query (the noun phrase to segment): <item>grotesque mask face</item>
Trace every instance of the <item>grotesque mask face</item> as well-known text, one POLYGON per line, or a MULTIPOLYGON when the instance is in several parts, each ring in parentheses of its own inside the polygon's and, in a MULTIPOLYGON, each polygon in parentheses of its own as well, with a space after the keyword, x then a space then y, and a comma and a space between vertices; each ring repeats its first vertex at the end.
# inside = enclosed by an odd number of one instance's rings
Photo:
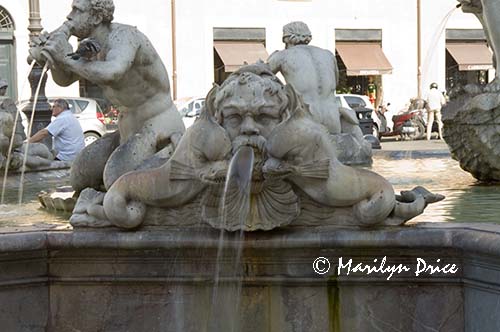
POLYGON ((241 145, 249 145, 255 148, 258 152, 262 152, 264 145, 272 130, 281 120, 281 113, 283 107, 283 103, 277 94, 272 94, 265 89, 261 81, 257 80, 250 80, 243 83, 235 81, 231 95, 222 100, 218 106, 221 116, 221 124, 226 130, 233 144, 234 151, 241 145))
POLYGON ((94 28, 96 18, 91 16, 91 5, 89 0, 74 0, 72 4, 72 9, 68 16, 67 15, 67 20, 71 22, 71 31, 73 35, 79 38, 85 38, 89 37, 94 28))

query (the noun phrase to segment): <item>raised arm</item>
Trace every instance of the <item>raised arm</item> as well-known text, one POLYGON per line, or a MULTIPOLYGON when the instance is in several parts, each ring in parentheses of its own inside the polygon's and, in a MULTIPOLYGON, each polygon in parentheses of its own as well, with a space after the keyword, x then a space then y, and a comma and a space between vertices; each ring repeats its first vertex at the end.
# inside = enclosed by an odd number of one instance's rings
POLYGON ((134 27, 129 29, 122 29, 112 33, 107 40, 108 45, 101 45, 103 49, 107 49, 107 52, 102 60, 88 60, 83 57, 77 60, 74 60, 66 54, 62 55, 56 50, 61 49, 61 45, 64 41, 51 39, 51 44, 47 43, 45 50, 49 52, 54 58, 57 70, 53 72, 55 75, 54 80, 59 84, 77 80, 75 79, 83 78, 97 84, 107 84, 114 81, 120 80, 123 76, 130 68, 134 62, 141 38, 134 27), (64 75, 68 75, 65 80, 64 75))
POLYGON ((65 63, 70 70, 82 77, 97 84, 106 84, 110 82, 114 82, 120 80, 129 70, 134 63, 137 51, 139 47, 137 40, 133 37, 131 33, 122 33, 118 36, 114 36, 109 42, 109 50, 104 60, 88 61, 83 59, 75 60, 67 58, 65 63))

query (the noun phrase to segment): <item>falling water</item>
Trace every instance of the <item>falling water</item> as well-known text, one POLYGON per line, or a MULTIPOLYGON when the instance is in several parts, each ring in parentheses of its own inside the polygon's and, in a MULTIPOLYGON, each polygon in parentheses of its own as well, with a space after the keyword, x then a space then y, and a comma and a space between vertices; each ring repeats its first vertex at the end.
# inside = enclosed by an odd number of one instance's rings
POLYGON ((451 16, 456 11, 458 7, 454 6, 444 17, 440 23, 432 38, 426 55, 423 62, 423 69, 422 75, 425 82, 429 75, 429 70, 430 64, 436 53, 436 46, 444 31, 447 23, 451 16))
POLYGON ((208 324, 208 331, 222 331, 235 332, 239 330, 239 312, 241 295, 242 277, 241 259, 244 239, 244 223, 246 222, 250 209, 250 196, 254 159, 254 153, 253 148, 246 146, 240 147, 231 160, 227 174, 221 207, 221 228, 218 247, 214 280, 214 286, 212 292, 211 309, 208 324), (239 208, 239 222, 240 228, 238 236, 233 236, 234 246, 225 248, 225 227, 228 222, 228 212, 229 206, 227 200, 228 194, 236 192, 237 199, 236 204, 239 208), (219 289, 219 285, 221 278, 221 269, 222 265, 231 269, 229 274, 223 279, 228 281, 223 288, 219 289))
MULTIPOLYGON (((16 130, 14 129, 12 133, 6 160, 6 165, 4 173, 2 188, 0 203, 0 204, 4 204, 5 193, 8 173, 12 150, 13 150, 14 138, 16 134, 16 130)), ((21 110, 18 106, 14 121, 14 128, 16 128, 19 117, 21 110)), ((19 95, 22 95, 28 79, 28 75, 24 81, 22 85, 21 92, 19 95)), ((31 72, 36 62, 37 61, 33 60, 30 65, 28 73, 29 72, 31 72)))
MULTIPOLYGON (((24 151, 24 155, 22 167, 21 172, 19 192, 19 196, 18 203, 20 206, 22 203, 23 191, 23 187, 24 177, 27 159, 28 154, 29 150, 29 141, 31 134, 34 118, 35 111, 38 99, 39 92, 44 79, 40 79, 35 94, 33 103, 33 107, 28 128, 28 136, 26 145, 24 151)), ((42 71, 41 76, 43 78, 48 69, 48 61, 44 66, 42 71)))

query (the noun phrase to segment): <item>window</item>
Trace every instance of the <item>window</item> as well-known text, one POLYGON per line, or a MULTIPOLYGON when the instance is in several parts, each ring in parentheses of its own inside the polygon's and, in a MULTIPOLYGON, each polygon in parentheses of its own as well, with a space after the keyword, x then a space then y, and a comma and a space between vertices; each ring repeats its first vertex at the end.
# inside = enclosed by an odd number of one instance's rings
POLYGON ((15 27, 12 19, 8 12, 7 13, 6 9, 0 6, 0 31, 14 31, 15 27))
POLYGON ((0 6, 0 78, 7 80, 8 84, 7 93, 5 97, 0 97, 1 100, 7 97, 17 100, 17 79, 15 62, 16 56, 16 48, 14 36, 15 25, 12 17, 4 7, 0 6))
POLYGON ((79 107, 82 112, 86 109, 89 103, 88 101, 80 100, 75 100, 79 107))
POLYGON ((361 107, 366 107, 366 103, 362 100, 364 99, 358 97, 346 96, 345 99, 349 106, 353 109, 361 107))

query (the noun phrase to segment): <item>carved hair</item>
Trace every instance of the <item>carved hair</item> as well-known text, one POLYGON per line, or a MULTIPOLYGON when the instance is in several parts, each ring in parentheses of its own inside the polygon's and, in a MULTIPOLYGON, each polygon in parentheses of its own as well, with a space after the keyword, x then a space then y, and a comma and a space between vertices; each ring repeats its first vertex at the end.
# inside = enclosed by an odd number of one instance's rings
POLYGON ((283 28, 283 42, 288 43, 294 45, 304 44, 308 44, 312 40, 312 36, 311 32, 308 27, 305 23, 299 21, 295 21, 287 24, 283 28))
POLYGON ((91 7, 91 11, 92 15, 99 15, 102 17, 102 21, 105 23, 109 23, 113 21, 114 16, 113 16, 115 8, 113 1, 114 0, 89 0, 91 7))
POLYGON ((286 89, 284 85, 272 72, 267 64, 261 62, 255 64, 244 66, 229 76, 220 87, 214 87, 206 98, 207 104, 207 108, 215 117, 220 124, 222 121, 219 106, 223 100, 233 97, 238 85, 243 85, 254 82, 259 84, 263 87, 264 91, 269 93, 271 95, 277 95, 281 103, 280 110, 283 113, 287 108, 289 102, 286 89))

